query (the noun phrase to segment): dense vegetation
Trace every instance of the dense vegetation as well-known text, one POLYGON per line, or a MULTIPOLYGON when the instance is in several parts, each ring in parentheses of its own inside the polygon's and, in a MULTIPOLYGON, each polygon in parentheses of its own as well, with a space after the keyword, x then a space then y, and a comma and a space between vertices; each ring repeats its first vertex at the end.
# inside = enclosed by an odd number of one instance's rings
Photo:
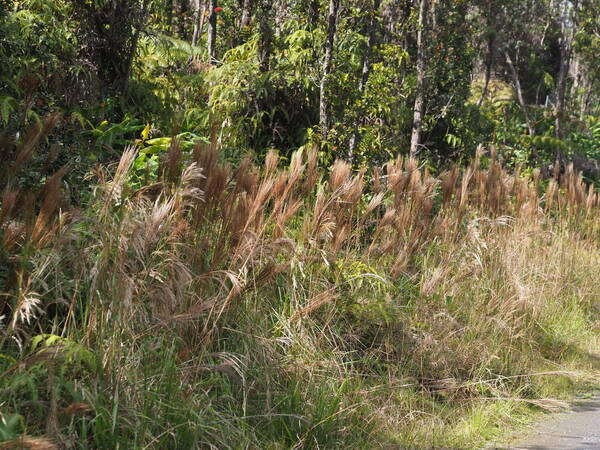
POLYGON ((600 148, 600 4, 599 0, 472 1, 406 0, 27 0, 0 2, 0 323, 0 448, 265 448, 474 447, 503 432, 503 424, 519 422, 539 410, 559 408, 570 392, 597 377, 600 237, 598 180, 600 148))

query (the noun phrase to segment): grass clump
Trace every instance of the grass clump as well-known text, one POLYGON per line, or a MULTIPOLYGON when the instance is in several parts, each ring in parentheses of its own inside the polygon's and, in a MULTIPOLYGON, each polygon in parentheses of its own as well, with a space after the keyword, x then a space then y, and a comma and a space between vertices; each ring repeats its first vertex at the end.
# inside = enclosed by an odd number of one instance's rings
MULTIPOLYGON (((598 249, 598 196, 572 169, 548 182, 504 170, 496 159, 476 159, 466 168, 453 167, 435 178, 415 160, 399 158, 382 168, 355 173, 341 160, 326 171, 317 168, 317 150, 297 152, 286 167, 272 151, 260 168, 248 158, 235 168, 221 162, 216 144, 200 144, 188 155, 173 141, 154 183, 133 189, 135 147, 125 151, 116 169, 99 168, 89 204, 81 210, 69 209, 60 196, 60 173, 49 177, 39 202, 26 208, 32 195, 7 178, 0 211, 3 268, 0 434, 8 446, 22 438, 68 448, 329 448, 475 446, 502 433, 503 425, 524 419, 535 411, 561 408, 563 398, 597 371, 598 249)), ((14 159, 18 167, 27 160, 24 146, 14 159)))

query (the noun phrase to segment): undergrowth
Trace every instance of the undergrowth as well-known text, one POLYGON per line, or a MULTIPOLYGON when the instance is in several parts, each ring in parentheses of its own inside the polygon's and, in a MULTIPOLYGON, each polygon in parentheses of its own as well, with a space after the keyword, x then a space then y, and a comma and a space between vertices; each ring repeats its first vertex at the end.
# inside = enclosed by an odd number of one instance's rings
POLYGON ((3 190, 0 210, 1 266, 0 440, 6 448, 262 448, 473 447, 502 433, 505 427, 538 411, 560 408, 569 392, 597 375, 599 286, 598 195, 571 168, 549 180, 507 172, 495 158, 478 156, 467 168, 454 167, 435 178, 415 160, 400 157, 381 168, 356 173, 340 160, 327 171, 317 167, 317 150, 298 151, 285 167, 273 151, 259 168, 248 158, 235 168, 221 162, 216 144, 198 144, 190 154, 173 141, 159 168, 157 178, 141 188, 134 164, 137 148, 126 149, 117 167, 97 167, 89 203, 82 209, 71 208, 62 195, 61 172, 47 175, 39 192, 20 186, 18 176, 40 139, 52 128, 51 117, 11 149, 9 161, 2 169, 3 190))

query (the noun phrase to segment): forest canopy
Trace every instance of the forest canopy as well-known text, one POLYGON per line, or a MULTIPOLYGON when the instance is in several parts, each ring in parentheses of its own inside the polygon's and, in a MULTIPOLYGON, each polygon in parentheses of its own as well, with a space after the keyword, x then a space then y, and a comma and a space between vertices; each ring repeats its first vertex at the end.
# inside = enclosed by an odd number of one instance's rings
POLYGON ((56 159, 108 160, 119 155, 125 141, 140 138, 140 131, 149 126, 144 141, 178 135, 188 143, 217 136, 227 158, 234 160, 249 152, 260 158, 273 147, 285 155, 304 145, 319 145, 322 164, 341 157, 358 166, 380 163, 396 155, 410 153, 437 166, 453 160, 468 160, 479 146, 494 146, 508 166, 545 166, 557 160, 575 160, 594 178, 598 170, 590 160, 598 157, 600 73, 597 57, 600 51, 600 6, 596 0, 459 1, 347 0, 151 0, 49 1, 3 1, 0 26, 2 67, 0 101, 4 136, 11 137, 50 113, 60 110, 62 117, 53 138, 62 148, 56 159))

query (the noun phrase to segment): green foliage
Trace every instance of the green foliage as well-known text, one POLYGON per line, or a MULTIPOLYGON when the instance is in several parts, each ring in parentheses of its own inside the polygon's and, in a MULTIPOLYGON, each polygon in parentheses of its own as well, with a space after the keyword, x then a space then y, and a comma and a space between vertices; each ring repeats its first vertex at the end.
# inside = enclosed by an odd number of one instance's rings
POLYGON ((250 113, 258 99, 265 94, 264 78, 259 72, 256 58, 257 46, 257 40, 252 40, 230 50, 223 57, 223 64, 210 70, 207 81, 210 85, 209 96, 209 103, 211 114, 211 120, 222 124, 219 133, 227 144, 226 151, 243 151, 249 148, 251 138, 262 118, 268 112, 261 111, 256 115, 250 113))
POLYGON ((70 364, 81 365, 89 370, 97 370, 97 360, 94 354, 84 346, 67 338, 51 334, 43 334, 31 338, 31 350, 32 354, 42 355, 46 353, 49 348, 53 349, 58 349, 61 351, 62 367, 66 364, 70 364))
POLYGON ((596 160, 600 159, 600 117, 592 116, 588 116, 586 122, 584 130, 573 133, 570 138, 577 153, 590 159, 596 160))
POLYGON ((73 29, 68 19, 70 10, 66 1, 44 2, 29 0, 15 4, 13 11, 0 17, 0 34, 2 41, 0 48, 0 58, 3 62, 3 69, 0 78, 2 89, 1 117, 8 130, 31 123, 31 119, 72 100, 77 93, 78 83, 81 79, 77 73, 82 63, 77 61, 77 42, 73 29))
POLYGON ((479 445, 513 414, 530 415, 532 409, 499 399, 510 396, 525 402, 572 389, 574 383, 520 377, 550 364, 597 371, 597 362, 586 355, 597 346, 594 330, 598 230, 592 214, 568 203, 591 197, 571 171, 560 174, 572 184, 559 186, 527 177, 538 167, 546 168, 558 157, 596 167, 600 154, 600 71, 596 60, 600 50, 598 2, 586 2, 570 12, 568 36, 561 36, 559 2, 476 1, 430 2, 423 49, 426 61, 422 140, 418 160, 381 167, 409 150, 417 93, 417 2, 382 2, 377 11, 372 0, 343 0, 337 17, 326 106, 329 129, 319 126, 329 1, 259 2, 243 28, 241 0, 221 0, 220 12, 193 13, 192 2, 157 0, 25 0, 0 4, 0 150, 6 161, 0 173, 0 320, 0 403, 0 442, 51 431, 55 418, 59 438, 84 448, 365 448, 375 442, 394 447, 479 445), (570 35, 579 77, 567 80, 564 112, 558 113, 560 46, 570 35), (450 175, 444 168, 469 164, 479 147, 498 155, 506 170, 492 157, 477 157, 469 176, 458 176, 447 199, 440 198, 450 175), (207 61, 207 20, 216 13, 216 63, 207 61), (340 170, 364 169, 368 175, 344 178, 334 189, 326 176, 340 176, 340 170), (556 210, 540 212, 557 197, 556 210), (352 162, 330 169, 340 157, 352 162), (477 401, 498 397, 488 408, 477 401), (110 177, 122 155, 118 177, 110 177))
MULTIPOLYGON (((159 172, 161 159, 164 161, 167 152, 174 146, 182 150, 184 162, 189 163, 193 149, 200 143, 208 143, 208 141, 190 132, 181 133, 173 137, 161 137, 150 139, 144 136, 144 131, 142 131, 142 138, 139 152, 133 163, 129 181, 132 188, 139 189, 146 185, 159 179, 159 172)), ((145 130, 151 128, 148 124, 145 130)))
POLYGON ((136 135, 138 131, 142 130, 144 126, 138 119, 134 119, 130 117, 126 117, 122 122, 110 124, 107 120, 102 121, 98 126, 92 128, 89 132, 96 148, 97 149, 112 149, 116 146, 122 149, 131 142, 132 138, 136 135))
POLYGON ((22 432, 24 423, 22 415, 14 414, 6 416, 0 413, 0 443, 18 438, 22 432))

